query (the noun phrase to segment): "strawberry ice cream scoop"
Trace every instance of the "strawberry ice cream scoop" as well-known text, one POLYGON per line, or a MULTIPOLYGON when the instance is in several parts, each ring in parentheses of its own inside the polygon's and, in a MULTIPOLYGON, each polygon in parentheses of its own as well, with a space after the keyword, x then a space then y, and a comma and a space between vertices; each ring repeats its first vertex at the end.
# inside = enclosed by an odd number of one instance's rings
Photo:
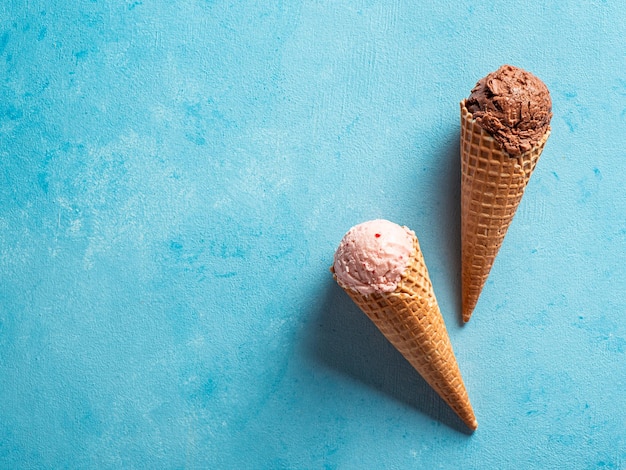
POLYGON ((340 286, 364 294, 368 294, 394 291, 409 263, 413 247, 414 232, 407 228, 386 220, 380 219, 362 223, 351 228, 344 236, 334 256, 333 270, 340 286))

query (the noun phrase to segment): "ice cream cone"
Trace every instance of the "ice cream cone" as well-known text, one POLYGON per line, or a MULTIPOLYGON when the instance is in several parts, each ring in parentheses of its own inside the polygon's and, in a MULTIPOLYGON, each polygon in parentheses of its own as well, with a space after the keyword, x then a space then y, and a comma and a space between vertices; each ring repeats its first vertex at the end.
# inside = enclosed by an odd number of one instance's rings
POLYGON ((462 311, 464 323, 469 321, 509 226, 514 216, 528 182, 550 134, 549 129, 535 147, 517 157, 512 157, 497 144, 493 137, 479 125, 467 109, 464 99, 461 103, 461 206, 462 268, 462 311))
POLYGON ((427 271, 417 237, 413 236, 413 250, 409 263, 394 292, 376 292, 364 294, 344 286, 345 291, 386 337, 454 411, 470 429, 476 430, 477 423, 449 338, 427 271))

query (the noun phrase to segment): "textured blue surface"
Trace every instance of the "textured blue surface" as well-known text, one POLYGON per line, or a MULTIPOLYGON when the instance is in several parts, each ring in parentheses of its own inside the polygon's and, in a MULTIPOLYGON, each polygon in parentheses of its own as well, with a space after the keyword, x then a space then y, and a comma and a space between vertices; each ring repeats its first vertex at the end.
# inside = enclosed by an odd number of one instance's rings
POLYGON ((515 1, 281 1, 277 2, 9 0, 0 4, 0 468, 626 468, 626 45, 626 9, 620 0, 515 1), (542 78, 551 90, 554 104, 553 132, 469 325, 460 325, 459 103, 478 79, 505 62, 526 68, 542 78), (380 216, 411 227, 417 232, 480 427, 472 436, 332 281, 328 268, 341 235, 354 224, 380 216))

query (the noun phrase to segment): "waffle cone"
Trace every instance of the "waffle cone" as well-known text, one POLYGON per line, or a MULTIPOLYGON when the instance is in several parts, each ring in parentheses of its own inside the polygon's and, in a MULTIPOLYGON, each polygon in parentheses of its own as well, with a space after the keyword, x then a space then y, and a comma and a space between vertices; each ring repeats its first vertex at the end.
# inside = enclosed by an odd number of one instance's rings
POLYGON ((449 338, 427 271, 417 238, 414 236, 414 248, 409 265, 405 271, 395 291, 388 293, 375 293, 366 295, 344 287, 345 291, 386 337, 454 411, 470 429, 476 430, 477 423, 449 338))
POLYGON ((512 157, 500 147, 489 133, 483 129, 473 118, 462 100, 461 105, 461 226, 462 248, 462 311, 464 323, 469 321, 509 226, 514 216, 528 182, 550 134, 549 129, 540 142, 532 150, 517 157, 512 157))

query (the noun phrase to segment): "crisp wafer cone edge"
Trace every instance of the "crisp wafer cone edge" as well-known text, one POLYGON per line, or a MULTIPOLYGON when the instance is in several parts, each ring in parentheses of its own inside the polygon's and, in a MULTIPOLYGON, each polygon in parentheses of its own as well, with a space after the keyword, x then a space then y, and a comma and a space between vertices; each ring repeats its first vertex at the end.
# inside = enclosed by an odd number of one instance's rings
POLYGON ((387 293, 361 294, 339 284, 355 303, 374 323, 381 332, 453 410, 470 430, 477 429, 477 421, 462 378, 439 307, 437 303, 419 245, 418 239, 414 236, 414 250, 409 263, 395 291, 387 293))
POLYGON ((461 218, 462 253, 462 316, 464 322, 468 322, 471 317, 509 226, 512 221, 524 191, 550 134, 550 129, 533 149, 517 157, 512 157, 501 148, 490 134, 477 123, 466 108, 464 99, 460 104, 461 112, 461 218))

